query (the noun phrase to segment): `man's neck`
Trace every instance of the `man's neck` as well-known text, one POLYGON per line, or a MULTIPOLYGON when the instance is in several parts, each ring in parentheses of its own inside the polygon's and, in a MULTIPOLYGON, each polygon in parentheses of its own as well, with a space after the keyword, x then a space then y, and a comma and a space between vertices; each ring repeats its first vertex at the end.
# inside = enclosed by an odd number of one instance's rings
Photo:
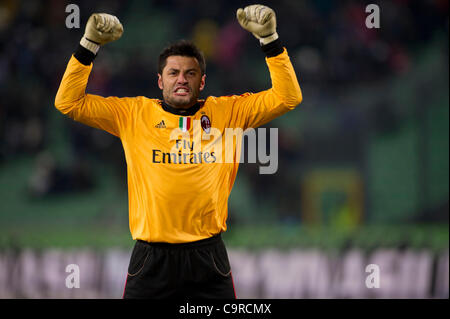
POLYGON ((193 115, 197 112, 201 105, 200 101, 196 103, 192 106, 187 108, 177 108, 172 106, 168 104, 164 101, 162 101, 161 105, 164 110, 173 114, 183 116, 189 116, 193 115))

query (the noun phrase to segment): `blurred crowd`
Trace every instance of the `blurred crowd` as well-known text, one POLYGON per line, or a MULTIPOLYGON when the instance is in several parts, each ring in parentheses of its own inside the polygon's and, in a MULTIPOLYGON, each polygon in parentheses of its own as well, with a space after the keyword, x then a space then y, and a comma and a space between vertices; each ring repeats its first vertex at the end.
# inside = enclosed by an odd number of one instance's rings
MULTIPOLYGON (((238 26, 235 17, 236 9, 252 2, 192 0, 117 1, 2 0, 0 7, 0 166, 13 160, 19 155, 25 154, 36 159, 34 172, 30 178, 30 193, 35 196, 43 196, 51 192, 87 189, 95 184, 91 173, 95 168, 83 159, 94 154, 100 159, 114 164, 125 182, 125 164, 120 143, 112 136, 64 119, 63 125, 56 128, 54 123, 62 118, 53 107, 54 98, 68 59, 78 43, 89 15, 94 12, 109 12, 119 17, 125 29, 122 39, 99 51, 88 87, 90 93, 101 95, 161 97, 160 92, 156 85, 156 63, 159 52, 169 43, 180 38, 192 39, 201 49, 207 58, 207 83, 205 95, 237 94, 266 89, 270 82, 257 41, 238 26), (63 167, 48 150, 57 137, 68 133, 71 163, 63 167), (69 29, 65 27, 66 7, 70 3, 77 3, 81 11, 81 29, 69 29)), ((272 7, 277 14, 278 32, 293 61, 301 86, 315 87, 329 94, 334 90, 351 88, 358 83, 376 84, 388 77, 406 72, 414 62, 412 58, 415 51, 427 45, 437 32, 448 33, 448 0, 411 1, 405 0, 382 1, 381 6, 381 29, 369 29, 364 26, 367 14, 364 9, 370 1, 285 0, 263 3, 272 7)), ((283 211, 290 212, 298 207, 297 184, 286 172, 268 177, 260 184, 256 166, 244 165, 241 173, 250 177, 255 198, 263 198, 269 180, 275 192, 280 183, 285 184, 284 191, 274 195, 283 211)), ((294 134, 280 128, 280 166, 291 161, 301 163, 304 152, 294 134)))

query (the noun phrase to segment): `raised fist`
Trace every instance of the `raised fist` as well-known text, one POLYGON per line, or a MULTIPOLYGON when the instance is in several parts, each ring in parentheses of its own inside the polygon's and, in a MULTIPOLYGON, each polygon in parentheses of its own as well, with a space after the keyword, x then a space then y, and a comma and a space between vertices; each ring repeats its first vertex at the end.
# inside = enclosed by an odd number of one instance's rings
POLYGON ((248 6, 243 9, 239 8, 236 13, 237 19, 241 26, 245 29, 253 34, 262 44, 266 44, 278 38, 278 35, 276 31, 276 19, 275 12, 269 7, 257 4, 248 6))

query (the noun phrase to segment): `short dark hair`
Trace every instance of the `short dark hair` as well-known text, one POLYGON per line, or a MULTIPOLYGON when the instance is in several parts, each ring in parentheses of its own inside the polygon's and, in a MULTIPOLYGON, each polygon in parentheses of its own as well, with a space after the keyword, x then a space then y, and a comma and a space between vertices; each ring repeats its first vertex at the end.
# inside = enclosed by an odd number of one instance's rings
POLYGON ((205 59, 202 52, 196 47, 194 43, 186 40, 180 40, 170 45, 163 50, 159 56, 158 65, 158 73, 161 74, 167 62, 167 58, 170 56, 181 56, 192 57, 196 58, 199 64, 201 71, 202 75, 204 75, 206 71, 206 66, 205 59))

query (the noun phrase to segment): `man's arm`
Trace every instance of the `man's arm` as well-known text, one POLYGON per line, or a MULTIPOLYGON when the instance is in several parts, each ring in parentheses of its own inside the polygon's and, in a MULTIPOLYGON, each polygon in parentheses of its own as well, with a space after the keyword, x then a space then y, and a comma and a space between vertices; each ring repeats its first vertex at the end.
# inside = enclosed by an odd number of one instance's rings
POLYGON ((286 50, 283 46, 276 31, 276 18, 273 10, 265 6, 257 5, 253 5, 237 11, 237 18, 242 27, 249 31, 260 41, 261 47, 266 56, 266 62, 268 66, 272 83, 272 87, 268 90, 253 94, 249 93, 240 96, 236 96, 233 101, 232 122, 245 129, 249 127, 257 127, 264 124, 296 107, 302 100, 302 93, 292 64, 286 50))
POLYGON ((106 14, 92 14, 87 23, 85 32, 76 51, 69 61, 55 99, 55 106, 59 111, 75 120, 90 126, 104 130, 116 136, 120 136, 121 127, 124 127, 129 116, 130 109, 133 107, 134 98, 103 97, 95 95, 87 94, 85 92, 89 75, 92 69, 92 63, 101 45, 119 39, 124 29, 116 17, 106 14))

